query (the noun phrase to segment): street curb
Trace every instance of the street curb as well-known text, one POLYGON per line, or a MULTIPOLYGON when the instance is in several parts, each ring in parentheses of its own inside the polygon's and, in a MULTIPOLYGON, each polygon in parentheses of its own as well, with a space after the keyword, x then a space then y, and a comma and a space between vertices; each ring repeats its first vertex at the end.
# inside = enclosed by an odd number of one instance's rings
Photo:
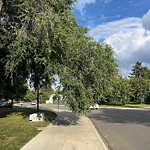
POLYGON ((121 108, 117 107, 101 107, 99 108, 106 109, 116 109, 129 110, 141 110, 148 111, 146 110, 150 111, 150 108, 131 108, 125 107, 123 108, 119 107, 121 108))
POLYGON ((98 134, 99 138, 102 138, 100 139, 104 142, 103 143, 107 149, 108 150, 113 150, 113 149, 109 143, 107 141, 103 135, 96 126, 93 120, 88 117, 96 133, 98 134))
POLYGON ((90 120, 89 121, 91 124, 98 137, 104 148, 104 149, 108 150, 112 150, 113 149, 109 149, 109 145, 107 141, 105 140, 103 136, 99 131, 92 120, 88 117, 86 117, 90 120))

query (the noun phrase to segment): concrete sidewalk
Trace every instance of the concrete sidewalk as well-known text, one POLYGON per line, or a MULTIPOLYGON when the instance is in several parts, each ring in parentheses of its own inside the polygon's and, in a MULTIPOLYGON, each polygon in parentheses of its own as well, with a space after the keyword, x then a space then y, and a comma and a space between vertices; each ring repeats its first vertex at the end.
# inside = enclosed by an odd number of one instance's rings
POLYGON ((62 110, 58 115, 54 123, 54 125, 51 124, 42 131, 35 137, 24 146, 21 150, 107 150, 107 148, 100 137, 95 128, 88 117, 82 116, 78 116, 73 113, 70 111, 66 110, 62 110))

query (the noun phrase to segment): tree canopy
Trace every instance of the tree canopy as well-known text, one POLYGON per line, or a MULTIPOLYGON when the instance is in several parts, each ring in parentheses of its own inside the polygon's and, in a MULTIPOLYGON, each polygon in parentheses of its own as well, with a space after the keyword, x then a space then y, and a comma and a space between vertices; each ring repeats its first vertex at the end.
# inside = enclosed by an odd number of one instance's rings
POLYGON ((74 0, 38 0, 34 1, 24 0, 3 0, 0 9, 0 26, 1 40, 0 44, 1 60, 0 65, 2 65, 3 74, 6 82, 7 77, 10 81, 9 84, 16 86, 19 84, 22 85, 27 82, 28 78, 33 85, 37 93, 37 99, 39 103, 39 90, 44 85, 51 85, 52 81, 53 75, 57 74, 60 78, 63 89, 62 93, 69 107, 76 113, 84 113, 89 110, 89 106, 104 99, 109 93, 113 79, 118 74, 117 66, 112 48, 110 46, 96 42, 91 38, 87 36, 87 29, 78 25, 72 11, 74 0))
POLYGON ((139 103, 145 103, 145 101, 150 94, 150 71, 146 66, 145 68, 142 64, 142 62, 136 62, 136 63, 133 67, 132 72, 130 78, 130 83, 132 87, 132 91, 133 101, 139 103))

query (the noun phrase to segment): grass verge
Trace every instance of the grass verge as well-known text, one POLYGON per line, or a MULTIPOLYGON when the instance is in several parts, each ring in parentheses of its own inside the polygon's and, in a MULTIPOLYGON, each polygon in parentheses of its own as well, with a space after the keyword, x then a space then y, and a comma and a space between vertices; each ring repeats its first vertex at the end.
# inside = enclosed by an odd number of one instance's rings
POLYGON ((55 120, 56 114, 53 112, 52 112, 44 110, 40 110, 40 112, 44 112, 47 118, 47 121, 41 122, 29 122, 29 116, 31 113, 35 113, 36 111, 35 109, 23 108, 14 108, 10 109, 4 108, 0 108, 0 150, 18 150, 24 146, 27 142, 40 132, 38 129, 38 128, 47 126, 54 118, 55 120))
POLYGON ((100 105, 100 108, 150 108, 150 104, 132 104, 118 105, 112 105, 108 104, 110 105, 100 105))

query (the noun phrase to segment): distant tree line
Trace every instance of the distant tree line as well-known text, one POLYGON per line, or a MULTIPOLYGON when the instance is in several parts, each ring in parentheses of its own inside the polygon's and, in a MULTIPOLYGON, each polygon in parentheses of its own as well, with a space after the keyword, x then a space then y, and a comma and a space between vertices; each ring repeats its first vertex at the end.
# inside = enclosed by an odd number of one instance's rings
POLYGON ((137 62, 133 67, 132 72, 130 78, 131 90, 132 94, 131 98, 131 102, 142 103, 150 103, 150 69, 149 69, 146 67, 142 66, 142 62, 137 62))
POLYGON ((138 62, 133 66, 131 74, 128 78, 119 77, 119 76, 115 79, 110 93, 111 93, 108 97, 106 102, 109 104, 123 105, 129 103, 143 104, 142 103, 150 104, 150 69, 149 69, 146 67, 142 66, 142 62, 138 62))

